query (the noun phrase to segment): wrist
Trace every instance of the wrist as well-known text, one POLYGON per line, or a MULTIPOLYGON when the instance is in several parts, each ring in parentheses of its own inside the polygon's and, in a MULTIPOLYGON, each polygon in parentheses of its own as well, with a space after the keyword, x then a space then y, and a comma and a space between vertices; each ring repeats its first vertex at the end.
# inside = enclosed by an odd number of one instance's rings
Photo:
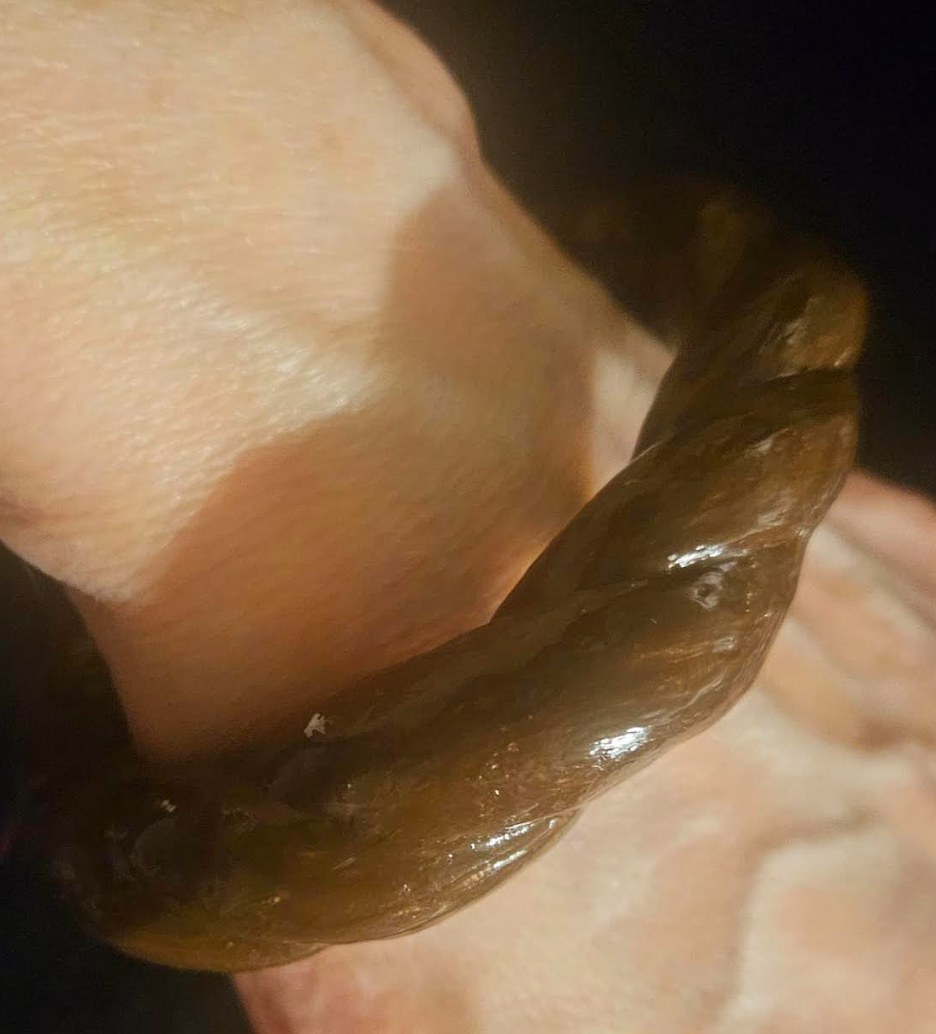
MULTIPOLYGON (((534 556, 597 488, 625 463, 666 358, 653 341, 613 307, 601 290, 564 259, 481 171, 472 184, 456 183, 412 228, 410 262, 402 263, 379 332, 342 344, 374 359, 381 385, 367 405, 341 410, 302 429, 246 448, 181 530, 153 558, 141 587, 123 600, 78 599, 111 666, 135 731, 146 749, 157 756, 185 756, 239 742, 293 720, 300 728, 329 695, 351 680, 424 650, 486 620, 534 556)), ((160 541, 159 524, 129 522, 160 541)))

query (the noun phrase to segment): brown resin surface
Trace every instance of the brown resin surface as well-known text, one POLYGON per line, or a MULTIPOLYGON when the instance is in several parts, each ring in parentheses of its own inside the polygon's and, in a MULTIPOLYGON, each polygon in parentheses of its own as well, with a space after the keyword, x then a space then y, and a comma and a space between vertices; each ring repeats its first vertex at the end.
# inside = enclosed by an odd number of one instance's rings
POLYGON ((210 770, 153 773, 137 759, 101 663, 74 622, 64 619, 42 708, 26 720, 30 762, 24 801, 64 895, 98 934, 127 952, 176 966, 233 971, 286 963, 328 944, 396 936, 434 922, 490 890, 554 842, 588 801, 717 718, 751 685, 792 599, 807 539, 837 494, 854 456, 856 399, 851 376, 864 328, 864 296, 848 272, 818 245, 783 234, 762 211, 731 199, 686 191, 683 207, 646 205, 639 215, 655 230, 652 261, 635 251, 646 308, 658 307, 679 349, 646 422, 635 460, 591 501, 535 562, 489 623, 423 655, 367 678, 330 701, 325 732, 310 742, 298 728, 253 754, 219 760, 210 770))

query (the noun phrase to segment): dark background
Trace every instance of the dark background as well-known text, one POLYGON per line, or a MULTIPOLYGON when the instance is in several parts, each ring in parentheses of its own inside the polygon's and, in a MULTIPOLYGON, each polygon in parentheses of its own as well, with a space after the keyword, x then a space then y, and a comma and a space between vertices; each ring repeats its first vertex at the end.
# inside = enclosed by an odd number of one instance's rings
MULTIPOLYGON (((560 238, 568 230, 570 212, 595 193, 614 190, 636 176, 700 175, 736 184, 770 204, 791 224, 833 239, 865 278, 872 294, 872 332, 861 372, 865 413, 861 462, 882 474, 935 494, 936 370, 930 338, 936 325, 936 120, 932 113, 936 20, 927 3, 743 3, 736 0, 577 0, 429 0, 397 0, 386 5, 414 25, 437 48, 470 95, 488 159, 513 190, 560 238)), ((0 1030, 14 1034, 214 1034, 240 1034, 248 1029, 226 981, 134 963, 86 940, 54 906, 37 879, 15 856, 0 864, 0 1030)))

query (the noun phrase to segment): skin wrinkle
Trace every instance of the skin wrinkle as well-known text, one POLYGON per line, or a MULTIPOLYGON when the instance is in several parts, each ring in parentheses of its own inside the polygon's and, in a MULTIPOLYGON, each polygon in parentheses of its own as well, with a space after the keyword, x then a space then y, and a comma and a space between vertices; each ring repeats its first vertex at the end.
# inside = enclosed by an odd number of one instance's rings
POLYGON ((834 514, 833 519, 815 538, 807 558, 806 574, 786 628, 781 634, 764 679, 774 688, 786 683, 788 691, 777 690, 804 720, 820 720, 833 735, 843 736, 870 750, 909 734, 930 741, 936 728, 936 708, 933 697, 933 660, 926 657, 933 652, 932 625, 925 608, 912 606, 917 590, 907 587, 904 570, 886 570, 880 561, 861 552, 856 540, 845 537, 834 514), (821 720, 814 704, 793 690, 789 672, 809 665, 808 654, 796 650, 796 628, 818 629, 810 635, 813 649, 822 651, 831 666, 822 677, 818 671, 813 678, 817 699, 826 712, 821 720), (823 619, 837 597, 854 601, 847 624, 823 619), (871 652, 865 642, 857 642, 855 628, 870 626, 875 634, 864 638, 879 644, 871 652), (850 714, 851 733, 845 733, 840 718, 842 707, 850 714), (836 580, 831 594, 827 586, 830 570, 836 580), (874 599, 867 598, 868 588, 874 589, 874 599), (847 677, 835 678, 836 668, 847 677), (834 688, 819 692, 824 683, 834 688))
MULTIPOLYGON (((768 844, 756 853, 756 864, 748 880, 749 888, 745 901, 749 903, 755 900, 764 874, 778 854, 794 853, 804 845, 851 836, 866 830, 886 830, 890 836, 896 835, 932 868, 936 859, 936 852, 927 840, 920 844, 919 828, 922 815, 918 804, 913 819, 899 801, 907 793, 898 789, 907 782, 906 769, 907 761, 906 748, 901 743, 884 746, 875 752, 875 769, 864 768, 862 782, 873 784, 875 771, 885 775, 889 772, 900 777, 891 789, 886 778, 875 794, 869 797, 850 821, 841 817, 821 823, 819 827, 802 830, 787 829, 774 832, 768 844), (901 796, 894 798, 895 788, 901 796)), ((728 1031, 736 1029, 728 1020, 732 1010, 732 1004, 743 1000, 743 980, 741 976, 746 957, 745 948, 739 947, 736 969, 739 973, 739 984, 733 995, 726 996, 726 1004, 722 1012, 722 1025, 714 1024, 712 1029, 728 1031)), ((936 792, 931 782, 927 787, 911 771, 909 786, 923 791, 926 810, 936 809, 936 792)), ((751 911, 748 903, 741 912, 748 918, 738 926, 751 930, 751 911)), ((838 755, 856 767, 862 764, 860 757, 853 759, 842 752, 838 755)), ((740 1030, 753 1030, 749 1020, 742 1020, 740 1030)), ((740 946, 753 936, 749 933, 739 939, 740 946)))
POLYGON ((847 498, 856 504, 835 515, 835 526, 864 543, 864 550, 868 556, 891 565, 896 564, 902 575, 925 594, 931 593, 936 585, 936 568, 930 544, 936 531, 936 504, 899 486, 880 482, 859 472, 850 482, 847 498))
MULTIPOLYGON (((857 829, 846 829, 839 835, 806 845, 806 854, 814 857, 803 859, 804 845, 797 841, 770 858, 749 900, 769 899, 772 892, 806 899, 812 907, 814 922, 800 937, 801 949, 788 951, 787 955, 805 962, 808 969, 809 954, 828 961, 823 972, 823 988, 815 987, 818 998, 824 989, 839 983, 843 992, 848 987, 852 992, 836 995, 835 1009, 838 1021, 850 1024, 848 1029, 875 1032, 880 1029, 877 1019, 865 1016, 864 1007, 870 1005, 886 1009, 901 985, 899 977, 889 989, 873 982, 854 984, 848 980, 848 963, 835 962, 843 943, 828 943, 843 920, 836 920, 836 910, 853 913, 847 905, 838 905, 834 895, 820 895, 806 887, 785 888, 776 878, 776 870, 798 866, 801 875, 821 868, 814 856, 837 846, 841 840, 852 841, 845 855, 846 859, 860 861, 862 846, 875 846, 875 841, 885 849, 883 860, 877 850, 879 868, 888 869, 887 862, 896 856, 898 846, 888 832, 872 825, 862 830, 859 824, 857 829), (774 879, 769 881, 765 878, 772 869, 774 879)), ((782 974, 780 980, 773 976, 771 991, 781 993, 779 1001, 772 1001, 771 1013, 786 1014, 798 1030, 825 1030, 831 1016, 817 1025, 812 1019, 818 1001, 805 996, 798 998, 783 994, 782 974)), ((726 1024, 727 1029, 752 1030, 775 1029, 773 1025, 766 1027, 752 1025, 752 1017, 741 1010, 737 1025, 726 1024)), ((747 959, 756 974, 757 958, 756 937, 747 954, 747 959)), ((899 905, 888 902, 881 910, 889 917, 900 917, 899 905)), ((884 958, 891 937, 883 936, 876 948, 884 958)), ((915 894, 913 911, 919 911, 921 905, 920 894, 915 894)), ((847 893, 854 884, 854 880, 844 883, 843 891, 847 893)), ((934 899, 930 893, 928 912, 933 913, 934 899)), ((860 926, 860 918, 849 915, 849 919, 860 926)), ((748 1006, 757 1004, 750 1001, 752 995, 748 992, 748 1006)), ((884 887, 887 899, 894 897, 884 887)))
MULTIPOLYGON (((804 848, 835 842, 868 832, 890 830, 894 823, 888 821, 893 813, 886 791, 877 805, 872 801, 855 807, 850 816, 839 815, 813 820, 804 817, 792 820, 792 824, 772 829, 769 835, 744 847, 745 874, 740 882, 746 889, 742 901, 733 907, 738 916, 732 951, 733 962, 721 969, 732 982, 722 993, 720 1000, 711 1002, 707 1009, 701 1000, 693 1008, 693 1030, 727 1033, 732 1030, 755 1030, 741 1012, 740 1028, 732 1024, 732 1013, 747 1000, 744 971, 750 962, 751 944, 757 937, 754 927, 753 904, 762 892, 768 872, 778 859, 799 853, 804 848)), ((878 753, 877 767, 880 772, 905 763, 900 751, 891 748, 878 753)), ((840 749, 839 758, 851 767, 856 763, 840 749)), ((929 805, 936 809, 936 794, 930 786, 929 805)), ((912 827, 904 820, 904 837, 912 827)))
POLYGON ((909 851, 936 872, 936 782, 933 777, 936 752, 926 744, 918 745, 912 742, 902 744, 897 754, 905 765, 910 768, 911 778, 895 782, 894 786, 885 788, 873 797, 873 806, 887 822, 909 851))
MULTIPOLYGON (((777 834, 751 858, 746 892, 743 900, 738 906, 738 931, 736 941, 735 962, 732 968, 733 986, 725 991, 724 999, 708 1021, 703 1021, 702 1029, 727 1032, 735 1027, 732 1014, 744 1016, 750 993, 746 986, 745 970, 753 950, 751 943, 756 937, 755 931, 754 904, 763 890, 763 885, 768 879, 768 872, 777 860, 788 854, 799 852, 805 847, 851 838, 874 827, 867 819, 858 817, 846 823, 838 822, 813 829, 789 830, 777 834)), ((750 1017, 742 1029, 752 1030, 750 1017)))
POLYGON ((717 1030, 719 1018, 727 1012, 733 999, 741 993, 739 981, 744 961, 745 930, 750 926, 749 904, 755 894, 758 880, 772 857, 794 844, 822 837, 842 823, 840 815, 829 821, 822 822, 813 829, 796 828, 794 824, 772 831, 768 836, 759 838, 753 843, 745 845, 741 874, 737 881, 738 885, 746 888, 740 902, 732 906, 736 918, 730 942, 730 962, 719 966, 720 973, 724 974, 724 984, 718 996, 709 1001, 707 1009, 703 1002, 698 1002, 693 1010, 693 1022, 698 1024, 698 1030, 717 1030))
MULTIPOLYGON (((929 634, 932 622, 910 601, 903 601, 899 582, 883 597, 871 565, 855 563, 855 555, 841 549, 840 541, 834 538, 820 543, 822 564, 817 566, 816 575, 801 602, 802 611, 807 615, 821 596, 839 591, 850 574, 850 588, 859 593, 868 616, 867 627, 854 629, 867 636, 868 643, 875 643, 874 627, 880 625, 902 625, 908 638, 914 640, 917 649, 925 649, 931 642, 929 634)), ((871 649, 859 634, 856 644, 856 651, 863 650, 865 655, 858 653, 857 660, 872 667, 878 667, 874 663, 880 648, 871 649)), ((899 655, 888 659, 894 662, 907 660, 899 655)))
POLYGON ((886 556, 882 553, 860 549, 856 532, 836 522, 832 527, 836 536, 847 548, 868 574, 867 581, 871 584, 879 583, 886 574, 899 603, 915 616, 915 623, 920 627, 931 627, 936 619, 936 606, 927 598, 927 583, 925 578, 912 569, 901 569, 901 578, 895 578, 888 570, 886 556))
MULTIPOLYGON (((807 682, 815 688, 825 685, 835 673, 846 675, 845 670, 838 664, 832 651, 821 645, 802 622, 791 616, 787 620, 781 634, 781 640, 790 647, 791 660, 785 664, 786 672, 782 680, 771 678, 770 665, 762 677, 763 683, 785 710, 817 731, 833 740, 843 740, 868 750, 888 742, 888 737, 857 713, 853 715, 850 722, 843 722, 842 703, 849 712, 855 708, 855 698, 850 696, 844 701, 830 701, 817 694, 818 700, 813 697, 804 700, 802 692, 790 685, 790 670, 795 674, 798 667, 809 666, 808 650, 815 651, 820 666, 817 674, 807 682)), ((847 676, 850 689, 853 683, 851 676, 847 676)), ((801 676, 801 683, 806 683, 806 676, 801 676)), ((855 690, 860 694, 860 686, 855 686, 855 690)))

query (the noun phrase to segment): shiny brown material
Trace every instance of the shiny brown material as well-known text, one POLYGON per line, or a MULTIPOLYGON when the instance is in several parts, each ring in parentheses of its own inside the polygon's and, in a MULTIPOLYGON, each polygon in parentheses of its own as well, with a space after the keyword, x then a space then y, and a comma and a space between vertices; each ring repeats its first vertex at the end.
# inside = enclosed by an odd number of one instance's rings
POLYGON ((816 245, 783 236, 764 213, 732 200, 690 197, 653 268, 681 347, 645 425, 639 454, 546 549, 488 624, 350 688, 331 703, 326 734, 310 742, 297 730, 267 754, 219 762, 216 770, 162 779, 146 771, 134 754, 98 660, 70 653, 56 683, 71 682, 59 700, 82 692, 88 710, 65 738, 32 729, 45 768, 32 779, 30 804, 63 892, 91 928, 127 952, 179 966, 235 971, 290 961, 327 944, 392 936, 424 926, 487 892, 559 837, 585 803, 717 718, 752 684, 793 595, 806 541, 836 494, 851 463, 855 441, 855 395, 849 372, 863 335, 864 301, 852 278, 816 245))

